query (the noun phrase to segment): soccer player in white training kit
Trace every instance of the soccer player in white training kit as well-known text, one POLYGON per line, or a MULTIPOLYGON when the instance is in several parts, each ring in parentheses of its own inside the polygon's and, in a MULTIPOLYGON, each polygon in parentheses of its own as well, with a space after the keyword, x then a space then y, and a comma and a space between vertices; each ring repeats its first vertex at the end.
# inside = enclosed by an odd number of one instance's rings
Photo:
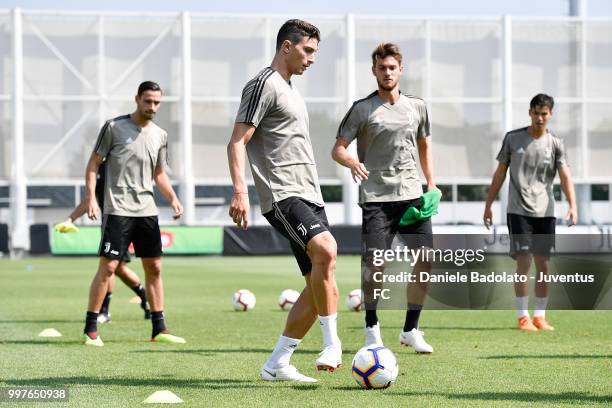
MULTIPOLYGON (((399 224, 408 207, 422 208, 420 198, 423 193, 416 162, 417 152, 429 190, 436 189, 430 143, 430 126, 425 102, 419 98, 400 93, 399 83, 403 70, 401 53, 397 45, 390 43, 381 43, 372 54, 372 71, 377 81, 378 89, 367 97, 355 102, 340 124, 332 156, 338 163, 350 169, 354 180, 361 182, 359 192, 359 203, 362 209, 362 238, 364 242, 362 256, 362 276, 365 310, 365 345, 382 344, 382 340, 376 311, 377 303, 373 296, 375 284, 372 280, 373 272, 384 270, 384 265, 379 266, 373 265, 373 251, 388 249, 397 233, 404 241, 404 245, 414 249, 423 247, 433 248, 432 224, 430 218, 405 226, 399 224), (352 157, 347 148, 354 139, 357 144, 358 158, 352 157)), ((400 336, 400 343, 412 347, 419 353, 433 353, 433 348, 423 339, 423 332, 418 329, 418 323, 426 292, 426 285, 416 282, 408 286, 408 304, 404 326, 400 336)), ((415 265, 415 273, 431 272, 431 263, 421 259, 415 265)))
POLYGON ((157 216, 158 212, 154 199, 153 182, 170 203, 176 219, 182 215, 183 210, 166 173, 168 134, 152 121, 160 106, 162 91, 156 82, 146 81, 140 84, 135 99, 137 107, 133 113, 107 121, 101 130, 87 166, 86 175, 86 196, 88 217, 96 219, 98 210, 95 191, 97 171, 105 159, 106 173, 101 241, 99 251, 99 268, 91 284, 83 338, 85 345, 103 346, 103 342, 97 334, 97 317, 107 290, 109 277, 113 274, 132 242, 137 256, 141 258, 145 276, 146 293, 151 307, 152 341, 168 343, 185 343, 184 339, 170 334, 166 327, 163 313, 164 295, 161 273, 162 244, 157 216))
POLYGON ((263 380, 313 382, 317 380, 301 374, 290 363, 291 355, 318 317, 323 336, 323 349, 316 362, 317 369, 333 371, 341 365, 341 343, 337 335, 337 309, 338 291, 335 280, 336 242, 329 231, 309 134, 308 113, 304 102, 291 80, 292 75, 301 75, 314 61, 320 38, 319 30, 311 24, 300 20, 289 20, 282 25, 277 36, 276 53, 270 67, 264 69, 246 84, 228 148, 228 157, 234 192, 229 211, 233 221, 244 229, 248 227, 249 200, 245 175, 245 156, 248 156, 263 215, 273 227, 287 238, 306 282, 306 287, 289 313, 284 331, 271 355, 262 367, 260 375, 263 380))
POLYGON ((511 131, 506 134, 500 151, 497 157, 499 164, 493 176, 484 211, 483 220, 488 229, 493 221, 491 206, 505 179, 507 170, 510 169, 510 177, 507 213, 507 221, 510 237, 510 254, 517 262, 517 274, 528 275, 531 267, 532 254, 538 276, 535 285, 535 305, 534 316, 531 320, 528 311, 528 282, 515 282, 516 305, 519 329, 523 331, 555 330, 544 317, 548 301, 548 282, 539 279, 540 273, 549 274, 550 251, 554 246, 555 226, 553 184, 555 173, 559 174, 562 189, 569 203, 569 208, 565 218, 571 226, 577 223, 577 210, 574 188, 563 141, 548 130, 547 125, 553 113, 554 101, 552 97, 544 94, 538 94, 531 99, 529 113, 532 125, 511 131))

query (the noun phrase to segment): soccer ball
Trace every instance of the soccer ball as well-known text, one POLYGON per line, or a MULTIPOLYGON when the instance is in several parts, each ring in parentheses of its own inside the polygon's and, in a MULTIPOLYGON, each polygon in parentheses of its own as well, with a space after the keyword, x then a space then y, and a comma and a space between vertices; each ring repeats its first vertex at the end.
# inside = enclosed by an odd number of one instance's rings
POLYGON ((347 296, 346 303, 349 310, 354 311, 356 312, 361 310, 362 306, 362 291, 359 289, 353 289, 347 296))
POLYGON ((296 302, 300 294, 299 292, 291 289, 287 289, 282 291, 279 297, 278 304, 281 309, 286 310, 290 310, 296 302))
POLYGON ((256 298, 253 292, 249 290, 245 289, 240 289, 234 293, 232 299, 232 303, 234 310, 239 311, 246 311, 250 310, 254 308, 256 303, 256 298))
POLYGON ((382 389, 387 388, 393 384, 397 377, 399 368, 395 354, 390 350, 383 346, 367 346, 360 349, 356 354, 352 362, 352 374, 357 383, 364 389, 382 389))

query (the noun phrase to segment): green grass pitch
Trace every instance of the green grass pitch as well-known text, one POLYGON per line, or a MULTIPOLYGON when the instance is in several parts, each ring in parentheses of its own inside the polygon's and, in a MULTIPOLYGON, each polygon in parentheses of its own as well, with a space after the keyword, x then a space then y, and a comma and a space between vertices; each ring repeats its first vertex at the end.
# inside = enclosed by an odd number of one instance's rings
MULTIPOLYGON (((80 344, 88 288, 98 260, 91 258, 35 258, 18 261, 0 260, 0 387, 30 386, 69 387, 70 401, 52 406, 107 407, 137 406, 155 390, 171 390, 186 402, 182 406, 319 406, 348 406, 355 407, 388 406, 426 407, 439 406, 549 406, 610 406, 612 402, 612 311, 551 311, 547 314, 557 330, 551 333, 522 333, 515 329, 514 311, 424 311, 420 322, 428 340, 435 348, 435 354, 423 357, 399 346, 397 338, 404 318, 401 311, 381 311, 380 316, 385 344, 398 354, 400 371, 396 384, 384 391, 361 391, 350 375, 350 360, 363 341, 363 314, 346 311, 344 296, 359 285, 359 258, 344 256, 338 259, 337 277, 341 293, 339 332, 344 348, 344 366, 333 374, 316 372, 314 364, 322 340, 316 324, 295 353, 292 361, 301 371, 320 380, 316 385, 261 382, 257 375, 280 333, 286 314, 276 304, 279 293, 286 288, 302 289, 303 282, 292 257, 222 257, 164 258, 167 321, 172 331, 188 340, 186 345, 149 344, 150 323, 144 320, 139 306, 127 302, 134 294, 118 281, 111 304, 112 322, 99 328, 106 347, 89 349, 80 344), (230 304, 232 292, 241 288, 251 289, 257 296, 257 307, 249 313, 234 312, 230 304), (63 338, 40 339, 37 333, 50 326, 62 332, 63 338)), ((131 265, 142 276, 138 260, 131 265)), ((31 403, 17 403, 18 407, 35 406, 31 403)), ((0 401, 0 408, 12 404, 0 401)))

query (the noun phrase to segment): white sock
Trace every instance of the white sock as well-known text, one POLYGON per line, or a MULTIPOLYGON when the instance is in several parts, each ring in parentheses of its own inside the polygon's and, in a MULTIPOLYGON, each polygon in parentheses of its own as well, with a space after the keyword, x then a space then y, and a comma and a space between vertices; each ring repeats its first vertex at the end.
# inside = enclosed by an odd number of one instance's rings
POLYGON ((370 343, 378 343, 383 344, 382 339, 380 331, 380 327, 378 323, 377 324, 371 327, 365 327, 365 335, 366 345, 370 345, 370 343))
POLYGON ((266 366, 276 369, 277 368, 288 366, 291 357, 295 349, 301 341, 301 339, 296 339, 288 337, 281 335, 271 355, 266 363, 266 366))
POLYGON ((534 317, 545 317, 545 313, 548 301, 548 297, 536 297, 535 300, 534 317))
POLYGON ((520 318, 524 316, 529 316, 528 307, 529 296, 525 296, 521 297, 517 297, 515 298, 517 313, 517 317, 520 318))
POLYGON ((340 340, 337 334, 337 313, 326 316, 319 315, 319 319, 323 338, 323 343, 324 347, 333 346, 340 346, 340 340))

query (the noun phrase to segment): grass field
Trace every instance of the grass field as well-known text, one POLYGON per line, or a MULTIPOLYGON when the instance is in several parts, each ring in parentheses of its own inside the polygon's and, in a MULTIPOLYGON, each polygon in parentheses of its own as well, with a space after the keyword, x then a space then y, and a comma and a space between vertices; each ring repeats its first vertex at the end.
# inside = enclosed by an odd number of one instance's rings
MULTIPOLYGON (((612 402, 612 311, 549 311, 548 316, 558 330, 550 333, 521 333, 516 330, 513 311, 425 311, 420 322, 428 340, 435 348, 435 354, 423 357, 398 346, 397 337, 403 322, 403 311, 384 311, 380 313, 385 343, 399 355, 400 374, 395 385, 385 391, 365 391, 358 389, 350 374, 350 360, 363 341, 362 314, 345 311, 344 295, 359 285, 359 262, 357 257, 341 257, 338 262, 338 282, 342 297, 338 326, 345 351, 343 368, 332 374, 315 372, 314 363, 321 344, 320 330, 315 325, 291 360, 301 371, 320 380, 316 385, 259 382, 258 372, 279 335, 286 315, 275 303, 282 288, 300 289, 303 282, 291 257, 241 258, 204 257, 182 258, 165 257, 166 318, 172 331, 187 338, 186 346, 149 344, 150 323, 143 320, 140 308, 127 302, 134 294, 118 281, 111 306, 113 322, 99 327, 106 346, 100 349, 83 347, 80 343, 88 287, 97 261, 93 258, 38 258, 15 261, 0 260, 0 387, 13 386, 69 387, 70 398, 66 406, 135 407, 156 390, 170 389, 185 401, 184 406, 322 406, 406 406, 413 407, 452 406, 610 406, 612 402), (251 313, 232 312, 230 300, 234 290, 247 287, 257 295, 257 307, 251 313), (50 326, 60 331, 64 337, 46 340, 36 335, 50 326)), ((132 263, 133 267, 142 276, 139 262, 132 263)), ((18 403, 21 408, 35 404, 18 403)), ((11 404, 0 402, 0 408, 11 404)))

